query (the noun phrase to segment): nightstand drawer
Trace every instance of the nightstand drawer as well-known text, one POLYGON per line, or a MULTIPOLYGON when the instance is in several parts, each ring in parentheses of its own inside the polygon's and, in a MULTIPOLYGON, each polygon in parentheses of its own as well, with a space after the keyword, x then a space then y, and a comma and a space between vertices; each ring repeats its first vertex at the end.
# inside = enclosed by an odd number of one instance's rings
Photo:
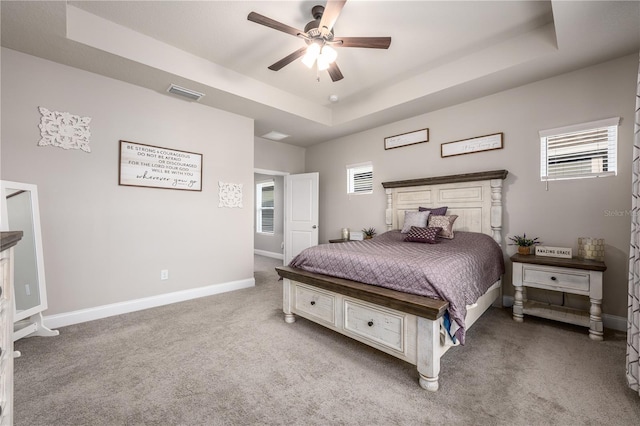
POLYGON ((590 288, 590 275, 586 272, 578 270, 573 271, 566 269, 560 269, 541 266, 523 265, 523 284, 534 287, 545 288, 562 291, 564 289, 588 293, 590 288))
POLYGON ((317 290, 300 284, 296 284, 295 289, 295 308, 298 314, 305 316, 305 314, 313 316, 313 317, 335 325, 335 303, 336 303, 334 295, 317 290))
POLYGON ((349 332, 377 343, 391 349, 404 353, 405 346, 403 338, 404 334, 405 318, 403 314, 397 311, 397 313, 367 305, 351 300, 344 300, 344 329, 349 332))

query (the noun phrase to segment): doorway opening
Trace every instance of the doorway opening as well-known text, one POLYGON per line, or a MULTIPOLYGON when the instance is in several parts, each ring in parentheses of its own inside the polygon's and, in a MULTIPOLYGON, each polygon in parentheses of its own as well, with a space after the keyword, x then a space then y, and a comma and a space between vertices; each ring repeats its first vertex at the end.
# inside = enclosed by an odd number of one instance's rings
POLYGON ((254 260, 254 271, 266 265, 273 264, 273 259, 278 259, 281 266, 284 258, 284 204, 285 200, 284 183, 284 177, 290 173, 261 169, 254 169, 254 260))

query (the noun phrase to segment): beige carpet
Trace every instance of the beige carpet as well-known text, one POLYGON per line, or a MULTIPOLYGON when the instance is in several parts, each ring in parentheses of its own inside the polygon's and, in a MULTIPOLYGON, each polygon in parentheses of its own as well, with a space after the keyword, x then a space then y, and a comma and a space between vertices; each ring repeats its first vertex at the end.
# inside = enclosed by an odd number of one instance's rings
POLYGON ((260 424, 307 425, 349 424, 360 425, 418 425, 441 424, 480 425, 640 425, 640 398, 625 385, 625 334, 606 331, 604 343, 589 340, 586 329, 530 318, 520 325, 512 321, 509 310, 491 308, 468 333, 468 345, 451 349, 443 358, 439 391, 433 394, 419 388, 415 367, 303 319, 291 325, 283 322, 281 308, 281 286, 272 268, 281 261, 257 257, 256 287, 63 328, 59 337, 22 339, 15 346, 24 354, 15 365, 15 425, 249 425, 260 424))

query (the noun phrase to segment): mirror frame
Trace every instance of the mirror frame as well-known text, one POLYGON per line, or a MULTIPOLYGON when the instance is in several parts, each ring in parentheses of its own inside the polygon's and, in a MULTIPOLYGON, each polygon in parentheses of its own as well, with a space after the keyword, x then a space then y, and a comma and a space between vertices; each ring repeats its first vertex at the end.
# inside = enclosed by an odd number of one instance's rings
POLYGON ((0 230, 5 231, 9 231, 9 226, 7 212, 6 189, 29 191, 31 196, 31 201, 33 224, 34 245, 36 253, 36 258, 38 282, 38 288, 40 300, 39 304, 33 307, 17 313, 15 309, 15 299, 14 302, 14 323, 26 319, 47 309, 47 300, 42 239, 37 185, 3 180, 0 183, 0 207, 1 211, 0 216, 0 230))

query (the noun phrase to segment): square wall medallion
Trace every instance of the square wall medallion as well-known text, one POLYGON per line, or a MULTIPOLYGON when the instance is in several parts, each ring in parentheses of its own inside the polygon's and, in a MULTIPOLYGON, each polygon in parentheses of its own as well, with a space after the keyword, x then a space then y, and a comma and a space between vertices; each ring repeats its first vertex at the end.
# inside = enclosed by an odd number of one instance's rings
POLYGON ((89 144, 91 135, 89 125, 91 117, 82 117, 65 112, 51 111, 43 107, 39 107, 39 110, 42 115, 39 127, 41 131, 41 139, 38 143, 39 146, 45 146, 50 145, 66 149, 80 149, 86 152, 91 152, 89 144))
POLYGON ((242 199, 242 190, 243 184, 226 183, 219 181, 219 207, 238 208, 243 208, 242 199))

